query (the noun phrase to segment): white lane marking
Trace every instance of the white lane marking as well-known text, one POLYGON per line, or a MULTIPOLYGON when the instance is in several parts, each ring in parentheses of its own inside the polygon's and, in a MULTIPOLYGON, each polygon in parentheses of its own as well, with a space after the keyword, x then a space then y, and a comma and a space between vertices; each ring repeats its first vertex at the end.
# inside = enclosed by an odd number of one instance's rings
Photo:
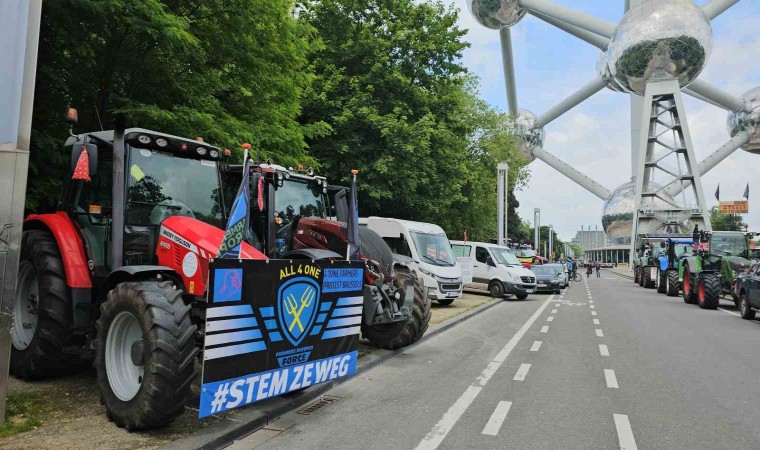
POLYGON ((554 320, 554 316, 548 316, 546 320, 550 322, 554 320))
POLYGON ((470 385, 459 398, 444 414, 424 438, 420 442, 416 448, 418 450, 434 450, 439 446, 453 427, 490 379, 496 371, 503 363, 524 335, 546 308, 553 299, 553 295, 547 299, 507 343, 504 347, 486 367, 476 379, 478 386, 470 385))
POLYGON ((637 450, 637 446, 635 441, 630 423, 627 415, 617 414, 613 414, 614 420, 618 435, 619 442, 621 450, 637 450))
POLYGON ((735 312, 724 309, 719 307, 718 309, 722 311, 731 315, 733 315, 737 317, 741 317, 741 315, 735 312))
POLYGON ((557 313, 557 309, 553 309, 551 312, 551 314, 555 314, 557 313))
POLYGON ((597 329, 595 330, 596 332, 596 336, 601 337, 605 336, 603 334, 603 330, 601 329, 597 329))
POLYGON ((549 326, 543 326, 540 331, 542 333, 547 333, 549 329, 549 326))
POLYGON ((593 319, 593 322, 595 325, 599 325, 600 323, 599 319, 593 319))
POLYGON ((610 369, 604 369, 604 373, 606 381, 607 387, 610 388, 615 388, 615 389, 619 388, 618 384, 614 370, 610 369))
POLYGON ((589 304, 594 304, 594 301, 593 300, 589 300, 589 304))
POLYGON ((591 310, 592 309, 595 309, 595 304, 594 306, 593 304, 589 306, 591 310))
POLYGON ((530 349, 531 352, 537 352, 540 348, 542 344, 542 341, 534 341, 534 342, 531 348, 530 349))
POLYGON ((597 312, 595 311, 591 311, 591 315, 594 316, 598 315, 597 314, 597 312))
POLYGON ((599 349, 601 356, 609 356, 609 351, 607 345, 603 344, 599 344, 599 349))
POLYGON ((500 401, 497 405, 495 409, 483 430, 482 434, 488 435, 495 436, 497 435, 511 407, 512 403, 507 401, 500 401))
POLYGON ((513 379, 515 381, 524 381, 531 366, 531 364, 521 364, 513 379))

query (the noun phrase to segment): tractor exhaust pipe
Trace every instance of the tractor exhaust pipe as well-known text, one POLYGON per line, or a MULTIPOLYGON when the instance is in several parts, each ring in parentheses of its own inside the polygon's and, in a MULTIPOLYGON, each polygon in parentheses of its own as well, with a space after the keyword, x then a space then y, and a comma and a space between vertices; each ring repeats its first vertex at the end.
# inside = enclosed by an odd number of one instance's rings
POLYGON ((118 115, 115 120, 115 125, 113 137, 113 175, 112 198, 111 249, 111 271, 115 270, 119 268, 123 265, 123 245, 125 210, 125 178, 124 174, 125 154, 125 143, 124 139, 126 124, 126 118, 122 115, 118 115))

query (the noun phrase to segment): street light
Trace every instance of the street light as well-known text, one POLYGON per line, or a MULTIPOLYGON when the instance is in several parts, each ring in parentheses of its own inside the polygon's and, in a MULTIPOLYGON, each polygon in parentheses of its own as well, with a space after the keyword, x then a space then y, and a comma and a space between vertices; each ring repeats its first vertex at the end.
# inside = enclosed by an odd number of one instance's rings
POLYGON ((534 248, 537 254, 541 253, 540 252, 540 208, 534 208, 534 248))
POLYGON ((508 162, 502 162, 497 164, 497 238, 497 245, 504 245, 507 243, 506 239, 507 235, 508 221, 508 186, 507 182, 508 174, 508 162))

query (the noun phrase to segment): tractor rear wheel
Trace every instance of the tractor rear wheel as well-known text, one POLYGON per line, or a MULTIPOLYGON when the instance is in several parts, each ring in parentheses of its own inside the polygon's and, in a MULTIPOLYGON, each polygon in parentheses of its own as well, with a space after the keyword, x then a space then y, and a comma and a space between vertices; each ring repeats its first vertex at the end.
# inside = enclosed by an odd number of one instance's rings
POLYGON ((667 277, 666 272, 664 272, 660 270, 658 270, 657 287, 657 292, 663 294, 667 292, 667 277))
POLYGON ((755 311, 751 309, 750 303, 749 302, 749 298, 746 292, 742 292, 740 296, 740 301, 739 299, 741 318, 748 320, 753 320, 755 317, 755 311))
POLYGON ((639 286, 644 287, 645 285, 645 279, 644 268, 640 266, 638 268, 639 276, 638 274, 639 286))
POLYGON ((643 287, 647 289, 651 289, 655 287, 655 282, 656 280, 652 278, 651 273, 652 275, 652 268, 650 267, 643 267, 642 270, 644 273, 644 278, 643 287))
POLYGON ((691 304, 696 303, 696 290, 694 284, 694 274, 691 273, 689 267, 686 263, 684 266, 683 279, 683 284, 682 289, 684 302, 691 304))
POLYGON ((402 293, 406 293, 406 288, 410 283, 414 285, 414 303, 411 317, 405 321, 393 323, 368 326, 362 323, 361 328, 362 335, 370 341, 371 345, 381 348, 390 349, 396 349, 408 346, 419 340, 428 328, 431 315, 431 301, 424 291, 421 283, 407 267, 396 267, 396 286, 402 293))
POLYGON ((96 356, 95 365, 101 400, 105 405, 108 418, 129 431, 159 427, 167 424, 184 412, 185 406, 191 395, 190 385, 196 377, 195 360, 198 353, 194 337, 196 326, 192 324, 190 317, 191 306, 184 303, 181 291, 170 281, 147 280, 121 283, 109 292, 107 299, 100 307, 101 315, 96 323, 97 337, 95 341, 96 356))
POLYGON ((639 284, 639 273, 637 265, 636 267, 635 265, 633 270, 634 272, 634 283, 639 284))
POLYGON ((71 324, 71 293, 66 283, 66 277, 61 255, 55 238, 48 231, 40 230, 24 231, 18 275, 15 303, 15 311, 11 336, 12 343, 11 369, 17 378, 28 379, 39 379, 58 375, 66 365, 62 350, 69 340, 68 328, 71 324))
POLYGON ((679 285, 678 272, 675 270, 668 270, 666 275, 667 285, 667 296, 679 296, 679 285))
POLYGON ((699 278, 697 298, 700 308, 705 309, 716 309, 719 305, 719 301, 721 294, 721 285, 719 276, 715 273, 704 273, 704 271, 699 278))

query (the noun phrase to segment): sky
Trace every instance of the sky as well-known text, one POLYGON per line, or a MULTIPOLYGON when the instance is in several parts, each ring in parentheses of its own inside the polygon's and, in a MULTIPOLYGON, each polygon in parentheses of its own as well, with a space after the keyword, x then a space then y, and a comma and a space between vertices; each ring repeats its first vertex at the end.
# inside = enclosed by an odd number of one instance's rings
MULTIPOLYGON (((630 180, 630 100, 628 95, 605 89, 546 126, 545 149, 611 190, 630 180)), ((539 115, 594 78, 598 49, 527 14, 511 31, 515 65, 518 106, 539 115)), ((712 21, 714 48, 700 78, 736 96, 760 85, 760 34, 756 25, 760 22, 760 0, 743 0, 712 21)), ((601 227, 602 200, 577 185, 541 161, 537 160, 530 164, 530 182, 515 194, 520 204, 518 212, 523 220, 533 221, 533 207, 541 208, 542 225, 553 224, 561 240, 570 240, 582 226, 601 227)), ((468 30, 466 39, 472 46, 464 52, 463 62, 480 80, 480 95, 500 111, 507 110, 498 32, 479 25, 469 14, 466 0, 443 0, 460 9, 459 26, 468 30)), ((701 178, 708 208, 716 204, 714 193, 719 182, 722 200, 741 200, 746 184, 750 184, 749 214, 743 217, 753 231, 760 231, 760 177, 755 176, 760 168, 760 156, 738 150, 701 178)), ((727 111, 684 95, 684 104, 697 159, 701 161, 730 138, 726 127, 727 111)), ((617 24, 623 14, 624 0, 552 0, 617 24)))

